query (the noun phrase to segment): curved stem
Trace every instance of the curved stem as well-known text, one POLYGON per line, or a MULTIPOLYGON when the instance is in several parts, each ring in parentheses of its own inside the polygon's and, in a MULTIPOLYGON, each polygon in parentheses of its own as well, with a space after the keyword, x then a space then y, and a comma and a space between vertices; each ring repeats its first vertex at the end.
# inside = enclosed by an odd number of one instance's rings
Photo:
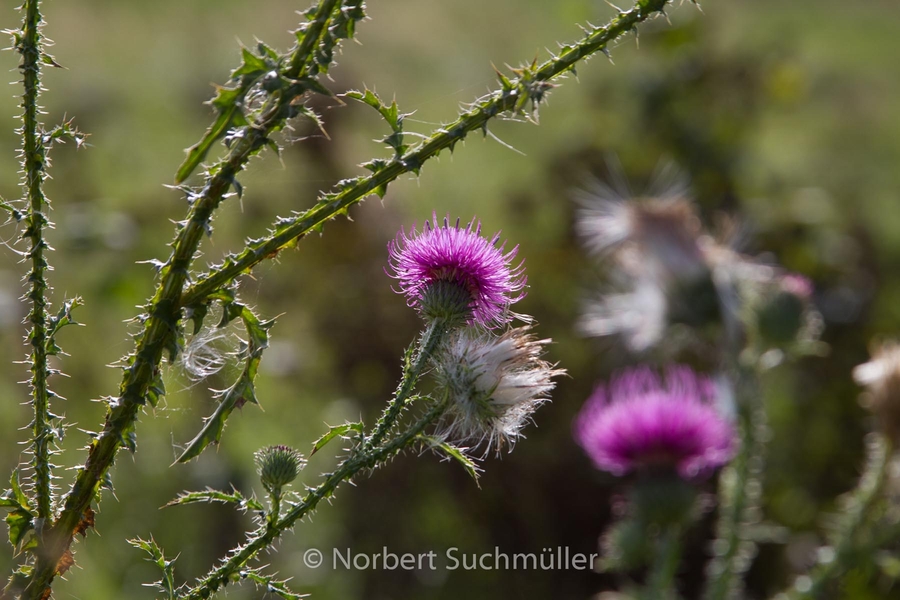
POLYGON ((709 563, 704 600, 724 600, 737 597, 743 584, 742 577, 749 568, 753 542, 748 535, 750 516, 759 503, 761 495, 761 478, 763 467, 767 421, 755 371, 742 365, 737 367, 736 395, 739 408, 742 414, 740 433, 741 446, 735 459, 720 475, 719 496, 719 519, 716 527, 717 539, 712 546, 720 552, 709 563))
POLYGON ((313 489, 297 504, 292 506, 288 512, 276 523, 262 528, 242 546, 233 550, 230 554, 230 558, 217 568, 213 570, 195 586, 179 597, 182 600, 199 600, 208 598, 220 588, 228 584, 232 574, 237 573, 262 550, 268 547, 285 531, 293 527, 296 522, 313 511, 322 499, 330 497, 341 483, 350 479, 361 470, 374 468, 414 443, 418 435, 441 415, 446 406, 444 402, 436 402, 428 411, 408 429, 383 445, 351 456, 342 462, 334 472, 328 475, 320 485, 313 489))
POLYGON ((475 103, 473 107, 451 123, 441 127, 401 157, 396 157, 369 176, 343 182, 339 192, 326 195, 312 208, 292 218, 280 220, 273 232, 245 248, 242 252, 200 278, 186 290, 182 298, 182 306, 191 306, 202 302, 211 294, 267 258, 275 257, 279 251, 318 228, 326 222, 406 173, 418 173, 424 163, 446 149, 451 149, 471 132, 485 129, 489 120, 520 107, 523 98, 548 86, 550 81, 557 79, 572 70, 579 61, 606 49, 607 44, 624 34, 663 9, 668 0, 639 0, 631 10, 622 12, 607 25, 589 32, 577 43, 565 48, 561 54, 529 70, 528 74, 517 78, 475 103))

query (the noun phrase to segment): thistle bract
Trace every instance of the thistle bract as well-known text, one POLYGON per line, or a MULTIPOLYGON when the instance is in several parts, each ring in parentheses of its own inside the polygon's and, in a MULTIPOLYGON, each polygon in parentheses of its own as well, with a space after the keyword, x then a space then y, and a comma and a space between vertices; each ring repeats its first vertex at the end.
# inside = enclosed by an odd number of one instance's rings
POLYGON ((648 368, 638 368, 626 371, 614 378, 608 386, 600 385, 584 406, 575 423, 575 437, 598 468, 617 475, 644 469, 672 469, 685 479, 700 477, 725 464, 733 457, 736 447, 736 436, 733 426, 718 410, 715 404, 716 388, 711 380, 698 375, 686 367, 671 367, 663 379, 648 368))
POLYGON ((432 222, 427 222, 420 233, 413 227, 408 234, 401 230, 396 239, 389 243, 390 265, 399 284, 399 291, 406 296, 408 305, 417 309, 427 318, 443 318, 466 321, 493 328, 512 319, 508 309, 511 304, 521 299, 526 281, 522 264, 512 266, 518 247, 504 253, 504 246, 497 247, 499 233, 488 239, 481 236, 481 223, 474 220, 461 229, 458 221, 452 226, 447 217, 440 226, 435 213, 432 222))

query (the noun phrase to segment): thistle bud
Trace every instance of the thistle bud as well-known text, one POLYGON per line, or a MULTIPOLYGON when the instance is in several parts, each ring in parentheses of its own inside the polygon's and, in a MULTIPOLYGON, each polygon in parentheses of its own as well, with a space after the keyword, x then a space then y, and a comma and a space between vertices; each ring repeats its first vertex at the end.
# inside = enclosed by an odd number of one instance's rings
POLYGON ((812 292, 811 283, 805 278, 798 275, 787 275, 778 279, 774 289, 767 296, 757 310, 756 321, 758 332, 763 340, 774 346, 783 346, 797 340, 806 324, 806 317, 812 292))
POLYGON ((307 462, 299 452, 286 445, 276 445, 262 448, 254 454, 257 465, 257 470, 264 487, 271 493, 279 493, 282 487, 292 482, 298 475, 307 462))

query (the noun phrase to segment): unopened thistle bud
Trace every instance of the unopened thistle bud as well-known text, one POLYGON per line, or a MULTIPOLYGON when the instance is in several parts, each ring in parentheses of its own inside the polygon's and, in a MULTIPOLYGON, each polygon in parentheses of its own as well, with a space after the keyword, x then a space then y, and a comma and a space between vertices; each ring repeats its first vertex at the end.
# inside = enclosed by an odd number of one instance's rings
POLYGON ((439 426, 440 434, 461 442, 470 442, 477 446, 487 440, 488 452, 493 445, 499 453, 504 444, 511 445, 515 441, 535 410, 549 399, 548 395, 555 386, 552 378, 565 373, 541 359, 545 345, 551 340, 539 340, 529 334, 529 326, 510 330, 499 336, 488 333, 474 333, 470 330, 460 331, 445 344, 436 359, 436 376, 440 385, 448 395, 449 405, 439 426))
POLYGON ((298 475, 307 462, 299 452, 286 445, 275 445, 262 448, 256 452, 255 459, 259 476, 266 490, 272 493, 279 493, 282 487, 292 482, 298 475))
POLYGON ((896 341, 888 341, 873 349, 871 361, 854 368, 853 375, 855 381, 866 388, 866 393, 861 400, 864 406, 874 412, 878 419, 879 425, 896 445, 900 440, 900 344, 896 341))
POLYGON ((440 226, 435 213, 432 222, 426 222, 421 233, 412 228, 408 234, 402 230, 389 245, 390 265, 409 306, 416 308, 427 320, 441 318, 453 325, 474 323, 491 328, 507 323, 512 319, 508 306, 524 297, 525 278, 522 264, 513 267, 512 262, 517 252, 517 247, 505 253, 503 245, 496 247, 500 234, 496 234, 489 240, 480 235, 481 223, 473 220, 462 230, 458 221, 452 226, 447 217, 440 226))
POLYGON ((778 278, 756 311, 756 324, 760 337, 771 345, 783 346, 797 340, 804 328, 812 294, 812 286, 808 279, 798 275, 790 274, 778 278))

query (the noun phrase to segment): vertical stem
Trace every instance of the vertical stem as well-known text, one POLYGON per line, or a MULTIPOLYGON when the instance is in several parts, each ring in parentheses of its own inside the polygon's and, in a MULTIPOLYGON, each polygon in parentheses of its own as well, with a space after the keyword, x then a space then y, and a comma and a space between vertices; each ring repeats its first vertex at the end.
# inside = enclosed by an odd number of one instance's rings
MULTIPOLYGON (((158 373, 164 350, 178 333, 181 317, 181 296, 187 280, 190 266, 215 211, 233 184, 235 175, 243 170, 250 158, 266 143, 268 134, 284 123, 285 117, 279 111, 265 113, 231 147, 203 188, 195 197, 186 220, 178 226, 172 252, 160 274, 160 281, 150 302, 142 331, 137 338, 135 350, 124 373, 118 395, 109 406, 102 431, 91 443, 85 464, 79 471, 71 490, 66 494, 61 511, 49 534, 45 534, 45 544, 22 597, 34 600, 43 600, 55 577, 58 561, 70 544, 84 513, 98 493, 119 449, 132 433, 140 410, 146 401, 147 390, 158 373)), ((337 5, 337 0, 319 0, 316 14, 332 13, 337 5)), ((318 44, 329 23, 317 17, 314 30, 318 44)), ((33 6, 36 13, 36 0, 27 0, 26 7, 33 6)))
POLYGON ((681 527, 677 525, 670 525, 657 542, 657 552, 648 578, 645 599, 650 600, 664 600, 678 597, 677 596, 674 586, 674 581, 679 562, 681 551, 681 545, 680 541, 681 527))
POLYGON ((28 321, 32 325, 27 339, 32 346, 30 360, 32 399, 34 414, 32 425, 32 447, 34 474, 34 489, 39 519, 48 520, 51 516, 51 495, 50 446, 53 434, 50 425, 48 378, 49 372, 46 348, 47 326, 46 273, 48 265, 43 252, 49 248, 43 238, 44 229, 49 223, 45 216, 46 203, 42 188, 46 150, 40 138, 40 124, 38 120, 38 98, 40 90, 41 45, 39 0, 25 0, 23 7, 25 14, 20 42, 17 49, 23 58, 20 68, 23 76, 24 91, 23 95, 22 162, 24 175, 22 184, 28 200, 26 237, 31 241, 28 256, 31 261, 31 269, 27 277, 30 286, 27 297, 31 304, 28 321))
POLYGON ((767 426, 766 414, 760 395, 755 370, 741 364, 737 369, 736 394, 739 410, 742 416, 740 430, 741 447, 733 462, 720 476, 719 496, 720 510, 715 547, 718 553, 710 562, 704 600, 723 600, 739 597, 743 576, 749 568, 753 542, 747 538, 747 525, 752 509, 757 506, 761 495, 761 476, 764 458, 764 442, 767 426))

